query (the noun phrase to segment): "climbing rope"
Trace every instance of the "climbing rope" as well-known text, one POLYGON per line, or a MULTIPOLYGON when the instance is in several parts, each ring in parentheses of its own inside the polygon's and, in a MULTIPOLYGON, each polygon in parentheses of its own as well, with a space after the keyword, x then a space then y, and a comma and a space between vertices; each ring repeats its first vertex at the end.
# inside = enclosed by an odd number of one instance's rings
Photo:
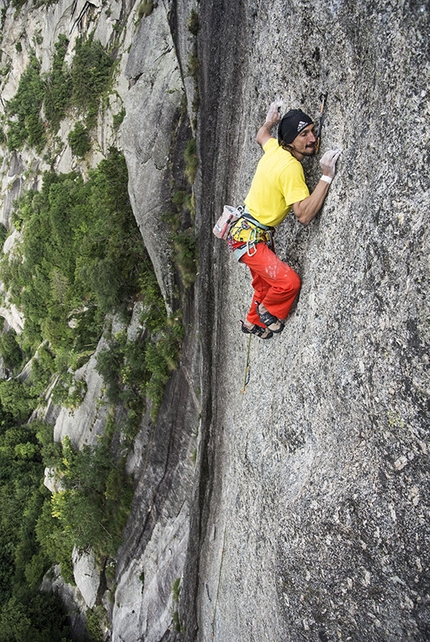
POLYGON ((246 389, 246 387, 250 379, 250 353, 251 339, 252 335, 250 334, 248 341, 247 353, 246 360, 244 378, 244 383, 242 391, 242 393, 245 393, 246 389))

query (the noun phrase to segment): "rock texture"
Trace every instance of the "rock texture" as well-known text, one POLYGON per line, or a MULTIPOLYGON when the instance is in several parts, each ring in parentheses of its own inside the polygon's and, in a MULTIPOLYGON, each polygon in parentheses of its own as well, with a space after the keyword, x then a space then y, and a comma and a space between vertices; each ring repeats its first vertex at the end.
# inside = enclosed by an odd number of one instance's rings
MULTIPOLYGON (((110 17, 100 3, 60 3, 15 15, 10 6, 5 15, 2 61, 14 58, 14 72, 2 84, 3 101, 13 96, 36 34, 43 29, 36 50, 47 69, 58 33, 93 29, 102 43, 108 43, 117 18, 124 21, 116 98, 98 125, 99 149, 90 162, 95 165, 112 142, 122 145, 127 160, 133 208, 169 310, 178 303, 177 286, 165 217, 170 207, 172 175, 180 164, 179 150, 191 127, 198 140, 199 168, 194 190, 199 248, 199 272, 196 287, 181 299, 186 333, 180 365, 168 383, 156 425, 146 415, 127 466, 136 483, 132 511, 117 558, 113 605, 102 593, 105 585, 89 554, 75 557, 78 589, 65 586, 58 576, 51 582, 81 613, 94 604, 103 604, 111 621, 111 642, 239 642, 427 641, 430 636, 428 441, 429 421, 429 211, 430 201, 429 14, 426 2, 289 0, 226 2, 160 1, 136 28, 139 3, 110 3, 110 17), (316 116, 321 91, 329 92, 321 152, 335 146, 344 150, 323 211, 306 229, 290 216, 276 233, 277 252, 301 274, 303 290, 281 336, 265 343, 251 338, 251 378, 242 393, 248 339, 240 333, 238 319, 244 317, 251 295, 250 276, 210 232, 225 203, 242 204, 261 153, 254 136, 273 98, 316 116), (118 139, 112 129, 112 119, 124 99, 127 113, 118 139), (198 89, 189 71, 189 56, 198 56, 198 89), (20 56, 14 56, 17 33, 28 32, 20 56), (199 35, 190 34, 191 12, 198 13, 199 35)), ((84 403, 74 414, 50 408, 58 439, 66 433, 76 444, 93 443, 103 426, 101 383, 91 361, 79 375, 89 386, 84 403)), ((30 184, 38 187, 44 160, 6 152, 2 167, 1 221, 9 227, 13 199, 30 184)), ((318 161, 312 158, 304 168, 311 189, 319 179, 318 161)), ((68 172, 75 162, 67 148, 54 166, 68 172)), ((1 313, 18 332, 24 321, 5 306, 1 313)), ((68 123, 62 123, 61 138, 67 141, 68 123)))
POLYGON ((50 423, 54 423, 54 440, 60 442, 67 436, 75 447, 80 448, 85 444, 95 446, 98 441, 99 436, 103 433, 108 413, 108 404, 104 395, 104 379, 96 372, 97 356, 100 350, 106 347, 106 342, 102 339, 99 343, 96 351, 87 363, 75 373, 75 380, 84 382, 86 390, 82 402, 77 409, 71 410, 64 407, 58 409, 48 404, 46 418, 50 423))
MULTIPOLYGON (((204 399, 202 471, 205 496, 194 535, 202 534, 196 566, 189 557, 189 586, 197 586, 195 618, 190 612, 191 601, 183 601, 187 640, 254 641, 343 640, 426 640, 430 634, 428 594, 428 431, 429 427, 428 320, 429 99, 429 22, 425 4, 364 3, 246 2, 239 6, 222 3, 201 6, 200 54, 203 62, 200 132, 201 184, 201 310, 206 310, 203 337, 210 386, 204 399), (247 340, 238 333, 237 320, 245 314, 251 293, 247 269, 235 264, 222 244, 211 245, 209 229, 224 202, 242 203, 261 153, 253 138, 271 100, 281 96, 285 105, 316 114, 319 92, 329 92, 322 150, 335 146, 343 149, 338 172, 322 212, 306 230, 291 217, 277 236, 278 253, 292 264, 302 277, 301 295, 282 335, 269 342, 251 342, 251 378, 245 395, 242 391, 247 340)), ((320 177, 316 160, 305 166, 311 188, 320 177)))
MULTIPOLYGON (((199 362, 196 358, 198 344, 196 334, 192 333, 186 340, 180 365, 167 386, 163 403, 155 426, 146 420, 135 449, 139 455, 134 471, 136 486, 131 515, 124 533, 124 542, 118 554, 117 565, 117 585, 112 616, 112 641, 135 640, 142 638, 148 642, 175 639, 177 625, 178 597, 181 591, 181 581, 189 544, 190 514, 196 470, 195 457, 201 427, 199 422, 200 404, 195 392, 200 382, 199 362)), ((188 327, 194 328, 193 305, 186 311, 185 322, 188 327)))
POLYGON ((153 264, 164 297, 171 312, 174 296, 174 279, 171 254, 170 229, 165 217, 171 210, 171 188, 170 184, 173 140, 177 132, 184 95, 184 87, 168 19, 169 3, 159 3, 156 9, 140 23, 140 27, 132 46, 125 71, 130 87, 126 100, 126 117, 122 127, 122 142, 129 172, 129 191, 134 213, 153 264))

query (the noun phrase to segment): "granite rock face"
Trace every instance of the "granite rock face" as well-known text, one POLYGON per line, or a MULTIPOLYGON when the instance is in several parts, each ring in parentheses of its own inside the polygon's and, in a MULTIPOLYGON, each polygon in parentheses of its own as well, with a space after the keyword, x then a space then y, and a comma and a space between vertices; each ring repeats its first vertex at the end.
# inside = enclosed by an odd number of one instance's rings
MULTIPOLYGON (((166 220, 172 194, 170 182, 179 156, 176 139, 185 137, 184 112, 198 144, 199 167, 194 189, 199 250, 199 273, 195 289, 181 299, 186 334, 179 367, 168 382, 156 425, 145 415, 126 469, 136 480, 133 507, 117 557, 115 580, 108 583, 88 552, 75 555, 75 575, 80 591, 64 584, 56 569, 52 582, 72 611, 77 606, 76 631, 83 635, 85 608, 103 604, 111 626, 104 639, 114 642, 226 642, 427 641, 430 635, 428 440, 429 422, 429 214, 430 199, 429 14, 425 2, 288 0, 227 2, 160 1, 137 27, 138 2, 111 3, 109 16, 101 3, 60 3, 15 16, 10 6, 5 15, 2 64, 13 55, 17 33, 28 33, 12 72, 2 84, 2 99, 11 99, 33 43, 47 70, 58 33, 95 29, 96 37, 106 45, 120 16, 124 26, 115 99, 97 126, 99 148, 90 162, 94 166, 113 142, 124 149, 133 209, 169 310, 177 303, 177 282, 166 220), (276 233, 277 252, 302 278, 301 294, 282 334, 264 343, 253 336, 250 346, 250 382, 242 392, 248 342, 237 321, 245 316, 251 296, 251 280, 246 268, 234 262, 225 245, 210 232, 225 203, 242 204, 261 153, 254 137, 272 99, 282 99, 284 110, 296 106, 316 117, 321 91, 328 94, 321 152, 334 146, 343 150, 326 203, 317 218, 305 229, 290 215, 276 233), (118 137, 112 130, 112 119, 124 100, 127 114, 118 137), (191 55, 199 59, 198 88, 188 69, 191 55), (192 14, 198 14, 198 36, 189 31, 192 14)), ((48 406, 47 415, 55 426, 57 440, 67 434, 76 445, 95 444, 104 424, 103 387, 93 359, 75 376, 88 386, 84 401, 74 414, 48 406)), ((39 186, 44 160, 12 152, 2 160, 1 221, 9 227, 13 201, 23 188, 39 186)), ((312 190, 320 176, 317 158, 305 163, 305 176, 312 190)), ((54 165, 59 172, 79 168, 67 148, 54 165)), ((25 321, 5 304, 0 312, 18 332, 25 321)), ((59 135, 66 142, 69 125, 64 121, 59 135)))
POLYGON ((156 10, 142 21, 131 48, 125 72, 131 86, 125 100, 127 114, 122 127, 122 142, 129 172, 129 191, 134 213, 154 267, 163 295, 170 310, 172 306, 174 283, 171 254, 170 229, 164 217, 171 210, 170 157, 172 141, 179 117, 184 90, 167 15, 168 6, 161 2, 156 10))
MULTIPOLYGON (((425 3, 291 2, 247 2, 235 7, 223 2, 201 7, 200 53, 203 62, 200 131, 201 310, 209 310, 203 324, 207 375, 211 382, 203 402, 202 482, 206 500, 202 501, 197 564, 190 555, 185 584, 196 589, 197 605, 195 619, 184 596, 185 640, 237 641, 426 640, 430 636, 428 528, 429 332, 428 286, 429 282, 429 18, 425 3), (239 334, 237 320, 245 315, 251 296, 251 280, 246 268, 235 263, 222 243, 211 242, 209 228, 225 203, 242 203, 261 153, 253 139, 272 99, 282 98, 285 108, 300 107, 315 117, 321 91, 329 92, 321 153, 334 146, 343 150, 336 176, 321 214, 305 229, 291 215, 276 234, 277 253, 294 267, 302 279, 301 294, 282 335, 266 342, 251 339, 251 379, 242 394, 247 340, 239 334)), ((311 189, 320 177, 317 160, 311 160, 304 169, 311 189)))

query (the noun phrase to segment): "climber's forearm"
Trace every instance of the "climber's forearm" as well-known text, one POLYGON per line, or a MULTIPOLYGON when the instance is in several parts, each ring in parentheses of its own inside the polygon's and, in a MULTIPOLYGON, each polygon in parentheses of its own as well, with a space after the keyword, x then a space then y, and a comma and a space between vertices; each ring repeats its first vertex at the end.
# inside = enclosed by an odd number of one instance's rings
POLYGON ((323 180, 320 180, 311 195, 302 201, 297 202, 293 206, 293 211, 299 222, 305 225, 309 224, 320 210, 321 209, 328 192, 329 184, 323 180))

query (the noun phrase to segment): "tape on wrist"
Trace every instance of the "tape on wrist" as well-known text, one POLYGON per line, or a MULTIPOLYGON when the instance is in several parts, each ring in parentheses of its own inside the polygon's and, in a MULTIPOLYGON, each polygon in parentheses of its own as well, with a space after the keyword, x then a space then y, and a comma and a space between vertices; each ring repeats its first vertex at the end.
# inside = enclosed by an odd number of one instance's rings
POLYGON ((332 177, 326 175, 322 175, 320 179, 321 180, 329 184, 332 182, 332 177))

